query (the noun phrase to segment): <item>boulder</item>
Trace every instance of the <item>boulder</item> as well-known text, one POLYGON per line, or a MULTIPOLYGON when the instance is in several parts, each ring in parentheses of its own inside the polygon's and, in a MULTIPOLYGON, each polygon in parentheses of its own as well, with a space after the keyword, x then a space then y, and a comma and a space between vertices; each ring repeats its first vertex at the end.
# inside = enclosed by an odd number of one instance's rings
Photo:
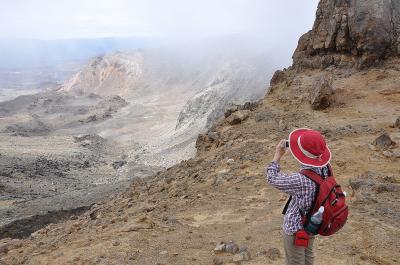
POLYGON ((321 110, 325 109, 329 107, 333 101, 332 96, 334 93, 332 85, 333 79, 330 77, 323 76, 321 79, 317 84, 314 90, 311 95, 311 103, 312 109, 317 110, 321 110))
POLYGON ((235 112, 227 118, 227 120, 230 125, 234 125, 242 123, 245 120, 249 117, 250 111, 248 110, 241 110, 236 112, 235 112))

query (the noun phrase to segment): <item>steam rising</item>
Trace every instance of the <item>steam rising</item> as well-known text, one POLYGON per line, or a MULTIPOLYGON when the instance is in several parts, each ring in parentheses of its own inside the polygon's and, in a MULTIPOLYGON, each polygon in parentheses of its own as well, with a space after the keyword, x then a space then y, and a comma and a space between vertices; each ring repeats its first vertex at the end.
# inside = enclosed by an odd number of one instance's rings
POLYGON ((82 63, 95 56, 120 50, 141 48, 148 49, 168 50, 168 52, 189 59, 195 54, 199 57, 216 56, 220 53, 230 52, 234 55, 267 56, 272 67, 285 67, 291 63, 291 57, 299 36, 312 27, 318 0, 299 1, 287 0, 170 0, 58 0, 16 0, 12 1, 2 1, 0 14, 0 70, 23 70, 28 68, 53 67, 68 63, 82 63))

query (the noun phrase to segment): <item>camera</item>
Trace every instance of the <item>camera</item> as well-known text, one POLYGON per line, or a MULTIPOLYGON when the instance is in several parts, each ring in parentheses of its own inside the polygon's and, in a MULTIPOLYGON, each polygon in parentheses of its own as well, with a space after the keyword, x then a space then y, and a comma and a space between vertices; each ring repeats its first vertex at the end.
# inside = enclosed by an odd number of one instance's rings
POLYGON ((285 148, 289 148, 289 141, 287 140, 285 140, 285 148))

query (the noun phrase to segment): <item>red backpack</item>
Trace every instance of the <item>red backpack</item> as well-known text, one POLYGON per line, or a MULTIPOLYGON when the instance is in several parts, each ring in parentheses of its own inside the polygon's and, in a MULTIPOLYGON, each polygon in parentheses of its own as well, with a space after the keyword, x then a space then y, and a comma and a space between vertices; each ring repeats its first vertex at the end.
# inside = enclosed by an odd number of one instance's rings
POLYGON ((345 202, 345 195, 333 176, 332 166, 328 165, 329 172, 327 177, 325 179, 313 171, 304 169, 299 172, 313 181, 316 185, 316 192, 314 200, 310 210, 307 215, 303 217, 303 223, 305 227, 312 215, 317 212, 320 206, 324 206, 323 220, 318 232, 319 235, 325 236, 329 236, 335 233, 343 227, 347 220, 348 214, 349 212, 348 207, 345 202))

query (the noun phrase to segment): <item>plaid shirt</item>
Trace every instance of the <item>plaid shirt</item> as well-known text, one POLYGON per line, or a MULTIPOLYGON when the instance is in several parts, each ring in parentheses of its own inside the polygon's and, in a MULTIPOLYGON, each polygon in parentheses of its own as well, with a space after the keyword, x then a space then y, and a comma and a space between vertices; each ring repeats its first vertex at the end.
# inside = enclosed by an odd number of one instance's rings
MULTIPOLYGON (((311 180, 305 176, 299 173, 287 174, 280 173, 280 168, 279 163, 273 162, 266 167, 266 178, 268 183, 280 190, 292 196, 292 199, 288 207, 284 218, 283 229, 287 235, 293 235, 298 231, 303 229, 302 219, 300 212, 304 215, 306 215, 310 209, 316 192, 316 184, 311 180)), ((300 169, 310 169, 320 175, 326 175, 326 167, 323 168, 309 167, 302 165, 300 169)))

